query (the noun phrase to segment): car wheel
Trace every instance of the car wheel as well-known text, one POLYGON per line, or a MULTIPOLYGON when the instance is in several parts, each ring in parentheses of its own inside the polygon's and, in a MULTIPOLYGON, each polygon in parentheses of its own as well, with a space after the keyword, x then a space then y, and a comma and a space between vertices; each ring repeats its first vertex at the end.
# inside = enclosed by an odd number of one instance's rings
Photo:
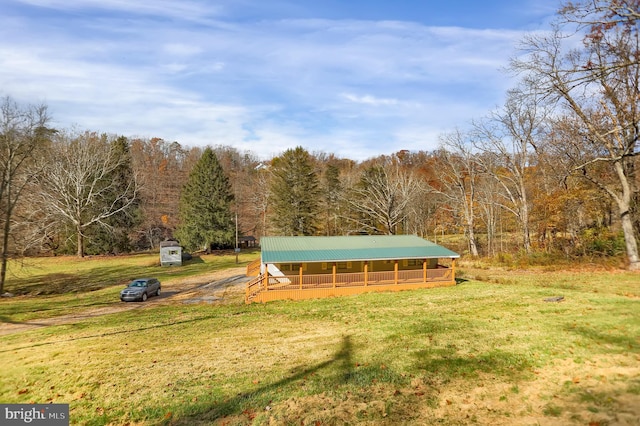
POLYGON ((156 296, 160 296, 161 290, 161 288, 159 287, 156 292, 156 296))
POLYGON ((147 294, 145 293, 143 293, 141 299, 143 302, 147 300, 147 294))

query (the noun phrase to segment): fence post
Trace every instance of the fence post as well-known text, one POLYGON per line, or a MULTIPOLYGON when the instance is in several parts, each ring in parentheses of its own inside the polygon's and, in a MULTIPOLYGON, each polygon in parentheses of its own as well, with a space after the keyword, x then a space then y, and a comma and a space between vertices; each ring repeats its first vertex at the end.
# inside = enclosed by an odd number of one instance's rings
POLYGON ((398 284, 398 261, 397 258, 394 262, 394 284, 398 284))

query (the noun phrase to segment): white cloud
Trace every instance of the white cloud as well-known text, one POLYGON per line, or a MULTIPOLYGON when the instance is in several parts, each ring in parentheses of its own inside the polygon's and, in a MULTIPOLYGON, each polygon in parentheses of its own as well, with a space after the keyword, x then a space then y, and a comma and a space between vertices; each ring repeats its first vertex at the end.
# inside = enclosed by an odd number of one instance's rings
POLYGON ((178 1, 170 0, 156 0, 150 1, 136 0, 32 0, 17 0, 22 3, 34 6, 65 11, 76 11, 80 10, 93 9, 105 11, 116 11, 146 15, 177 17, 181 19, 196 20, 200 20, 204 17, 211 17, 219 15, 222 11, 220 7, 207 2, 183 0, 178 1))
POLYGON ((152 2, 121 0, 21 0, 27 4, 62 10, 96 10, 125 12, 133 15, 104 14, 93 20, 81 16, 65 25, 24 16, 0 17, 0 53, 0 85, 7 94, 28 102, 46 100, 59 126, 77 125, 96 130, 177 140, 184 145, 227 144, 268 157, 298 145, 359 159, 403 149, 427 149, 437 133, 456 127, 485 112, 501 100, 511 81, 498 70, 506 64, 521 33, 517 31, 477 30, 429 27, 416 23, 389 21, 324 20, 316 19, 235 21, 222 19, 223 8, 196 1, 164 1, 152 2))
POLYGON ((397 99, 393 99, 377 98, 373 96, 369 95, 358 96, 358 95, 346 93, 341 96, 351 102, 368 105, 375 106, 396 105, 400 103, 397 99))

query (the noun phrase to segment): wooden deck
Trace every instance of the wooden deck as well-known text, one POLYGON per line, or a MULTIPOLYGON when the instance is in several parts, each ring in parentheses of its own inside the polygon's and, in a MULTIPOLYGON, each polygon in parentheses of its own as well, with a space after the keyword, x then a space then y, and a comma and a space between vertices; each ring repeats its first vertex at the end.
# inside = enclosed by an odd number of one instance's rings
POLYGON ((435 269, 390 271, 386 272, 324 274, 314 275, 302 275, 270 276, 266 277, 262 274, 258 275, 247 284, 245 299, 246 303, 258 302, 262 303, 277 300, 296 300, 332 297, 359 294, 369 292, 397 291, 424 288, 451 286, 455 285, 455 265, 451 267, 440 267, 435 269))

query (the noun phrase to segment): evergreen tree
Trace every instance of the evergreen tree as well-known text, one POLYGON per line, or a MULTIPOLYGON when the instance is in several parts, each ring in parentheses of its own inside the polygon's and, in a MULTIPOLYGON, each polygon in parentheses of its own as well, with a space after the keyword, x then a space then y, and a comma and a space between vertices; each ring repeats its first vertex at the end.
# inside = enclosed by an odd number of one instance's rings
POLYGON ((130 181, 135 180, 128 138, 121 136, 110 142, 110 147, 114 154, 113 157, 116 164, 113 170, 104 178, 106 183, 112 184, 112 196, 105 199, 106 203, 112 203, 119 211, 106 219, 100 224, 95 226, 93 232, 89 231, 89 239, 86 249, 88 254, 120 253, 132 251, 129 235, 134 228, 141 222, 140 199, 130 202, 127 208, 123 208, 125 200, 119 199, 117 193, 119 189, 127 186, 130 181))
POLYGON ((282 156, 274 159, 272 163, 272 174, 271 191, 273 211, 274 215, 272 219, 274 227, 283 235, 315 235, 317 227, 317 220, 319 216, 319 206, 318 199, 320 194, 319 185, 319 180, 313 166, 309 153, 301 147, 285 151, 282 156))
POLYGON ((235 225, 231 210, 231 204, 234 198, 232 193, 230 184, 215 154, 211 148, 207 147, 193 169, 182 191, 179 210, 180 222, 176 234, 183 246, 189 250, 203 249, 208 251, 212 248, 225 248, 233 246, 235 231, 235 225))

